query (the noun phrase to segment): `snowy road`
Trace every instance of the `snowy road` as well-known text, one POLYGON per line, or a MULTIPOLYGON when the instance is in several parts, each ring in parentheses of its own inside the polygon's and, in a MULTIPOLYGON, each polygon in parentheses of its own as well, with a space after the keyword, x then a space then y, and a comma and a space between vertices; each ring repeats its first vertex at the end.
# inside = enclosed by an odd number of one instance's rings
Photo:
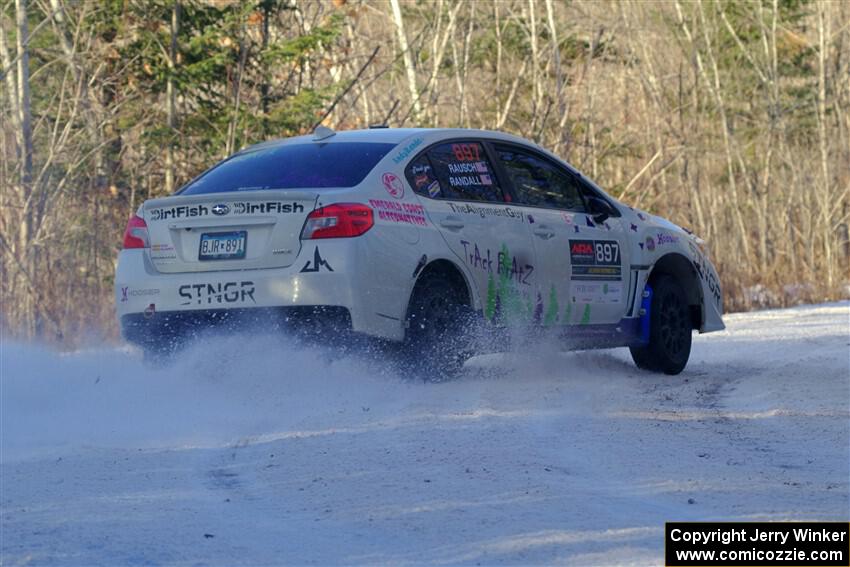
POLYGON ((724 333, 696 337, 690 365, 678 378, 635 370, 625 350, 556 354, 549 347, 476 361, 478 366, 499 367, 444 384, 407 383, 373 362, 286 347, 274 338, 222 339, 187 353, 174 368, 145 370, 135 353, 96 351, 63 355, 21 344, 2 345, 0 492, 2 564, 397 564, 661 563, 664 520, 849 519, 850 510, 850 303, 837 304, 728 316, 724 333))

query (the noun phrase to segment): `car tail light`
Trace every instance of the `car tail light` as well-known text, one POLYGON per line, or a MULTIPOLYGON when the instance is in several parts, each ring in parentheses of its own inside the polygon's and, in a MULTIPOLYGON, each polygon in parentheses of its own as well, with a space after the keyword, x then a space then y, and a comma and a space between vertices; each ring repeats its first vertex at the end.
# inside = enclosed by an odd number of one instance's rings
POLYGON ((346 238, 360 236, 369 230, 374 224, 372 209, 366 205, 350 203, 341 203, 322 207, 311 212, 308 216, 301 234, 301 239, 346 238))
POLYGON ((145 248, 149 247, 148 229, 144 220, 136 215, 132 215, 129 220, 124 234, 123 245, 123 249, 145 248))

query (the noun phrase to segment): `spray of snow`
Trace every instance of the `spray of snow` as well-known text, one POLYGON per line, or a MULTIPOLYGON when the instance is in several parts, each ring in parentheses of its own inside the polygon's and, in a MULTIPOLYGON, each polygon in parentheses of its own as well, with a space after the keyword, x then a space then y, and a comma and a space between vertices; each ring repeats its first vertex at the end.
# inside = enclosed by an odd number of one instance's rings
POLYGON ((189 347, 166 365, 157 368, 143 361, 140 353, 132 348, 88 349, 64 354, 41 346, 17 343, 4 345, 2 361, 2 461, 6 461, 81 448, 153 448, 219 446, 281 434, 331 427, 339 429, 362 427, 363 421, 396 420, 406 411, 406 419, 425 419, 426 415, 414 409, 436 404, 446 412, 480 415, 492 410, 481 396, 481 381, 491 382, 487 388, 494 397, 516 395, 516 388, 534 390, 558 380, 558 370, 569 364, 575 411, 596 411, 619 381, 600 383, 596 377, 629 369, 628 362, 602 353, 557 354, 545 341, 520 353, 482 356, 469 362, 464 376, 450 384, 428 384, 399 375, 379 354, 343 354, 332 349, 305 345, 281 335, 240 334, 233 336, 212 336, 189 347))
POLYGON ((668 520, 847 519, 850 499, 850 302, 728 316, 725 332, 695 337, 690 366, 676 378, 636 370, 625 350, 564 353, 549 339, 522 343, 512 353, 481 356, 469 362, 462 378, 444 383, 425 383, 398 374, 378 354, 360 355, 300 345, 288 337, 251 334, 205 339, 179 355, 173 365, 149 369, 134 349, 93 349, 64 354, 30 344, 0 342, 0 519, 3 529, 0 553, 11 563, 80 564, 470 564, 658 564, 663 554, 663 523, 668 520))

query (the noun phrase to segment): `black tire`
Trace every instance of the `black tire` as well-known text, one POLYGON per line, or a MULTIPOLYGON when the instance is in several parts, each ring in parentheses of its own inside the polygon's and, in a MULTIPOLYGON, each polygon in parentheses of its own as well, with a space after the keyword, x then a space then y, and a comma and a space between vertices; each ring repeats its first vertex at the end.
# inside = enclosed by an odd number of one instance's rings
POLYGON ((685 367, 689 358, 692 340, 692 328, 690 316, 690 310, 685 293, 680 284, 671 276, 661 275, 652 281, 653 293, 650 310, 650 329, 648 346, 630 347, 632 357, 638 368, 673 375, 679 374, 685 367))
POLYGON ((471 347, 475 314, 469 307, 466 291, 454 280, 438 272, 423 275, 415 287, 408 307, 406 336, 399 355, 399 362, 403 372, 427 381, 442 381, 456 377, 466 361, 474 353, 471 347))

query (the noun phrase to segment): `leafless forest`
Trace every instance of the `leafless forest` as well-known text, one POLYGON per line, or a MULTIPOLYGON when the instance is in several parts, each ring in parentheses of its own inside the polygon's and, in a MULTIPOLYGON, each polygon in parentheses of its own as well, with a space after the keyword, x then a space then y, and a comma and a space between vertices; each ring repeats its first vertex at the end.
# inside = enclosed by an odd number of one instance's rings
POLYGON ((5 336, 32 337, 70 345, 94 337, 115 338, 112 283, 114 263, 127 217, 147 197, 166 195, 216 161, 247 144, 307 132, 320 123, 340 130, 384 122, 392 126, 455 126, 505 130, 533 139, 564 157, 616 197, 693 229, 707 240, 723 281, 728 311, 845 297, 850 277, 850 1, 765 0, 623 1, 505 0, 245 0, 1 0, 0 51, 2 106, 0 233, 2 304, 1 327, 5 336))

